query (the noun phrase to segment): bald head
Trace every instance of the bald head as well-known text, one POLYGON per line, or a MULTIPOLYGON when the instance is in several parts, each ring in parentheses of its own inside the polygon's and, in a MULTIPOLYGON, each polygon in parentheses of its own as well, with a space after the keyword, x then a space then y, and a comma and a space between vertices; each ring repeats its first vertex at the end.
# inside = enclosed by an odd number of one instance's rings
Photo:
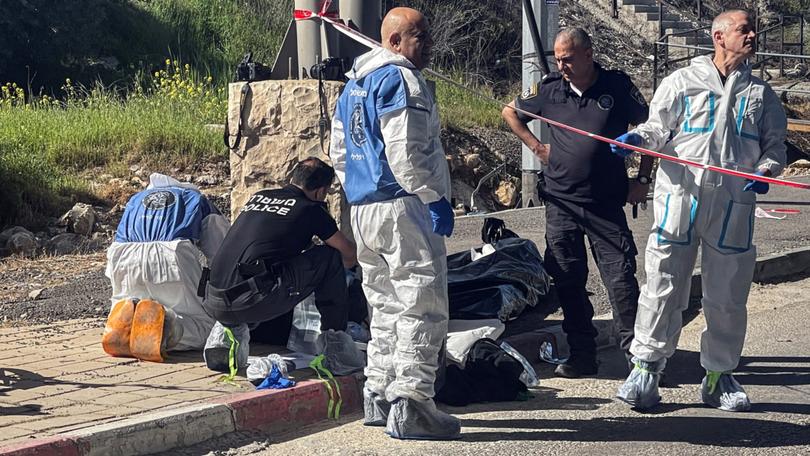
POLYGON ((381 29, 382 46, 390 51, 404 56, 418 69, 423 69, 428 65, 433 44, 429 31, 428 23, 424 15, 415 9, 404 7, 398 7, 390 10, 383 19, 381 29))
POLYGON ((738 16, 743 16, 750 20, 748 11, 737 9, 730 9, 732 10, 727 10, 717 15, 712 22, 711 31, 713 36, 715 31, 726 32, 736 23, 738 16))
POLYGON ((715 51, 715 64, 722 71, 734 69, 741 62, 753 55, 756 49, 756 36, 755 25, 750 14, 746 10, 732 9, 723 12, 716 16, 712 23, 711 33, 715 51))
POLYGON ((560 42, 570 42, 573 47, 581 50, 592 49, 592 42, 590 37, 584 29, 577 27, 568 27, 570 28, 565 28, 559 31, 555 39, 555 43, 560 42))

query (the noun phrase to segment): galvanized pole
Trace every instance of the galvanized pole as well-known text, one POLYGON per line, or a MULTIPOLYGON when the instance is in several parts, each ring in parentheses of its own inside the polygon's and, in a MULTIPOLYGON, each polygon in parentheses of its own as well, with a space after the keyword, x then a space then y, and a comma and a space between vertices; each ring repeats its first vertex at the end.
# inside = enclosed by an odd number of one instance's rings
MULTIPOLYGON (((549 65, 546 55, 540 55, 534 44, 530 31, 531 29, 527 19, 526 9, 524 8, 522 27, 522 53, 523 57, 522 72, 522 87, 524 92, 535 84, 539 84, 543 76, 543 66, 547 69, 549 65), (538 61, 528 57, 533 54, 537 56, 538 61)), ((559 0, 531 0, 531 6, 534 13, 540 41, 551 49, 558 29, 559 19, 559 0)), ((522 145, 522 186, 521 190, 523 207, 538 206, 540 202, 537 191, 538 173, 542 171, 542 163, 526 145, 522 145)), ((528 124, 529 129, 544 144, 548 144, 550 136, 547 125, 535 121, 528 124)))
MULTIPOLYGON (((309 74, 313 65, 328 57, 339 54, 337 47, 337 32, 325 26, 322 20, 315 17, 311 19, 296 20, 297 54, 298 67, 294 74, 299 79, 313 76, 309 74)), ((296 11, 307 11, 315 14, 319 13, 325 0, 295 0, 294 6, 296 11)), ((337 3, 333 2, 326 12, 338 12, 337 3)))
POLYGON ((340 0, 339 7, 341 18, 346 21, 349 26, 378 41, 380 37, 381 15, 381 0, 340 0))
MULTIPOLYGON (((300 20, 296 22, 297 42, 297 59, 298 63, 297 74, 297 79, 302 79, 308 76, 311 68, 321 57, 321 40, 320 21, 311 19, 307 20, 300 20)), ((305 11, 318 12, 320 7, 320 1, 316 0, 295 0, 295 9, 299 11, 305 11)))

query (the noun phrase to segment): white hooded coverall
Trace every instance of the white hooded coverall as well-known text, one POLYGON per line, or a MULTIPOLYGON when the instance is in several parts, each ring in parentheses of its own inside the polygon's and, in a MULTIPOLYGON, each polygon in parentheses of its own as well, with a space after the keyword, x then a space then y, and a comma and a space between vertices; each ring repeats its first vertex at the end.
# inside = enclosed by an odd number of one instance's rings
POLYGON ((367 379, 366 388, 392 401, 399 397, 423 400, 432 399, 439 352, 446 338, 448 313, 446 249, 443 238, 432 231, 432 221, 427 205, 443 198, 450 200, 451 185, 449 171, 439 136, 440 129, 438 113, 434 100, 420 72, 404 57, 379 47, 357 58, 352 69, 347 75, 350 79, 338 102, 332 126, 330 157, 350 203, 352 227, 358 250, 358 259, 363 271, 363 289, 372 308, 371 339, 368 345, 367 379))
POLYGON ((112 285, 112 304, 126 298, 153 299, 176 312, 177 320, 184 330, 178 346, 173 347, 176 351, 202 349, 215 322, 202 308, 202 299, 197 294, 203 265, 213 257, 226 235, 229 225, 228 220, 215 209, 194 185, 183 183, 164 175, 155 173, 150 176, 150 184, 145 191, 135 195, 129 202, 114 242, 108 248, 106 274, 112 285), (178 195, 178 191, 193 192, 192 199, 198 199, 199 205, 185 207, 180 213, 185 217, 176 219, 163 213, 158 206, 184 203, 180 197, 175 202, 171 195, 178 195), (130 208, 133 204, 149 204, 149 200, 141 199, 141 193, 157 189, 166 189, 161 201, 153 197, 151 203, 156 209, 130 208), (164 222, 156 221, 157 216, 169 218, 164 222), (167 197, 170 204, 165 203, 167 197))
MULTIPOLYGON (((691 279, 699 244, 701 248, 702 306, 707 326, 701 338, 701 364, 705 369, 720 372, 731 371, 737 367, 745 338, 747 319, 746 303, 755 265, 756 249, 752 243, 756 197, 754 192, 744 192, 745 179, 661 160, 656 176, 654 199, 655 222, 647 244, 645 262, 647 281, 641 292, 631 352, 641 360, 653 362, 670 357, 676 349, 682 325, 681 313, 688 307, 691 279)), ((645 139, 644 147, 689 160, 751 173, 767 168, 773 177, 780 174, 785 164, 786 117, 779 99, 766 83, 752 75, 749 65, 743 64, 729 74, 724 85, 710 57, 702 56, 693 59, 689 67, 678 70, 663 80, 651 103, 649 120, 633 130, 645 139)))

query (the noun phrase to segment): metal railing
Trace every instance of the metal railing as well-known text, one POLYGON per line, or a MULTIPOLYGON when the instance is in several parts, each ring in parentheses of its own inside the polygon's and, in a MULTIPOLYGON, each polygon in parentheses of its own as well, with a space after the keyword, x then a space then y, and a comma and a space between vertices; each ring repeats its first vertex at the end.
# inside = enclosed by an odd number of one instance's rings
MULTIPOLYGON (((778 22, 760 31, 758 13, 756 16, 757 50, 753 66, 760 69, 760 78, 765 79, 766 68, 769 63, 779 61, 779 77, 785 77, 785 59, 809 60, 810 56, 804 55, 805 48, 804 35, 804 24, 805 20, 803 15, 781 15, 778 22), (790 25, 798 26, 798 42, 786 42, 786 28, 790 25), (769 47, 768 38, 769 32, 772 36, 777 32, 779 38, 777 42, 779 52, 768 52, 769 47), (798 50, 798 54, 785 53, 785 48, 793 48, 798 50)), ((658 24, 659 38, 654 44, 653 61, 653 89, 657 88, 659 78, 670 66, 690 59, 698 55, 714 52, 712 47, 672 43, 670 38, 693 36, 697 39, 701 36, 708 36, 704 31, 710 29, 710 24, 705 24, 688 30, 666 33, 663 24, 663 18, 667 7, 677 9, 665 0, 658 0, 659 10, 658 24), (676 58, 671 57, 670 52, 672 48, 687 50, 676 58)), ((698 12, 705 10, 705 5, 701 7, 702 1, 698 0, 698 12)))

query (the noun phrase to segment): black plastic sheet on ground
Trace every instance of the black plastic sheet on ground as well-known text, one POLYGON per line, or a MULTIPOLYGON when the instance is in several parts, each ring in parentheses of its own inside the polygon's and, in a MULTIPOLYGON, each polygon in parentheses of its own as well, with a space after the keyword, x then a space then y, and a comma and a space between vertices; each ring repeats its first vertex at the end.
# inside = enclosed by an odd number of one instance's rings
POLYGON ((498 318, 504 322, 517 318, 527 306, 534 306, 548 293, 550 286, 550 279, 543 266, 542 258, 535 244, 531 240, 519 238, 510 238, 497 241, 494 245, 496 252, 471 262, 471 253, 467 251, 448 256, 448 286, 450 319, 477 319, 498 318))

